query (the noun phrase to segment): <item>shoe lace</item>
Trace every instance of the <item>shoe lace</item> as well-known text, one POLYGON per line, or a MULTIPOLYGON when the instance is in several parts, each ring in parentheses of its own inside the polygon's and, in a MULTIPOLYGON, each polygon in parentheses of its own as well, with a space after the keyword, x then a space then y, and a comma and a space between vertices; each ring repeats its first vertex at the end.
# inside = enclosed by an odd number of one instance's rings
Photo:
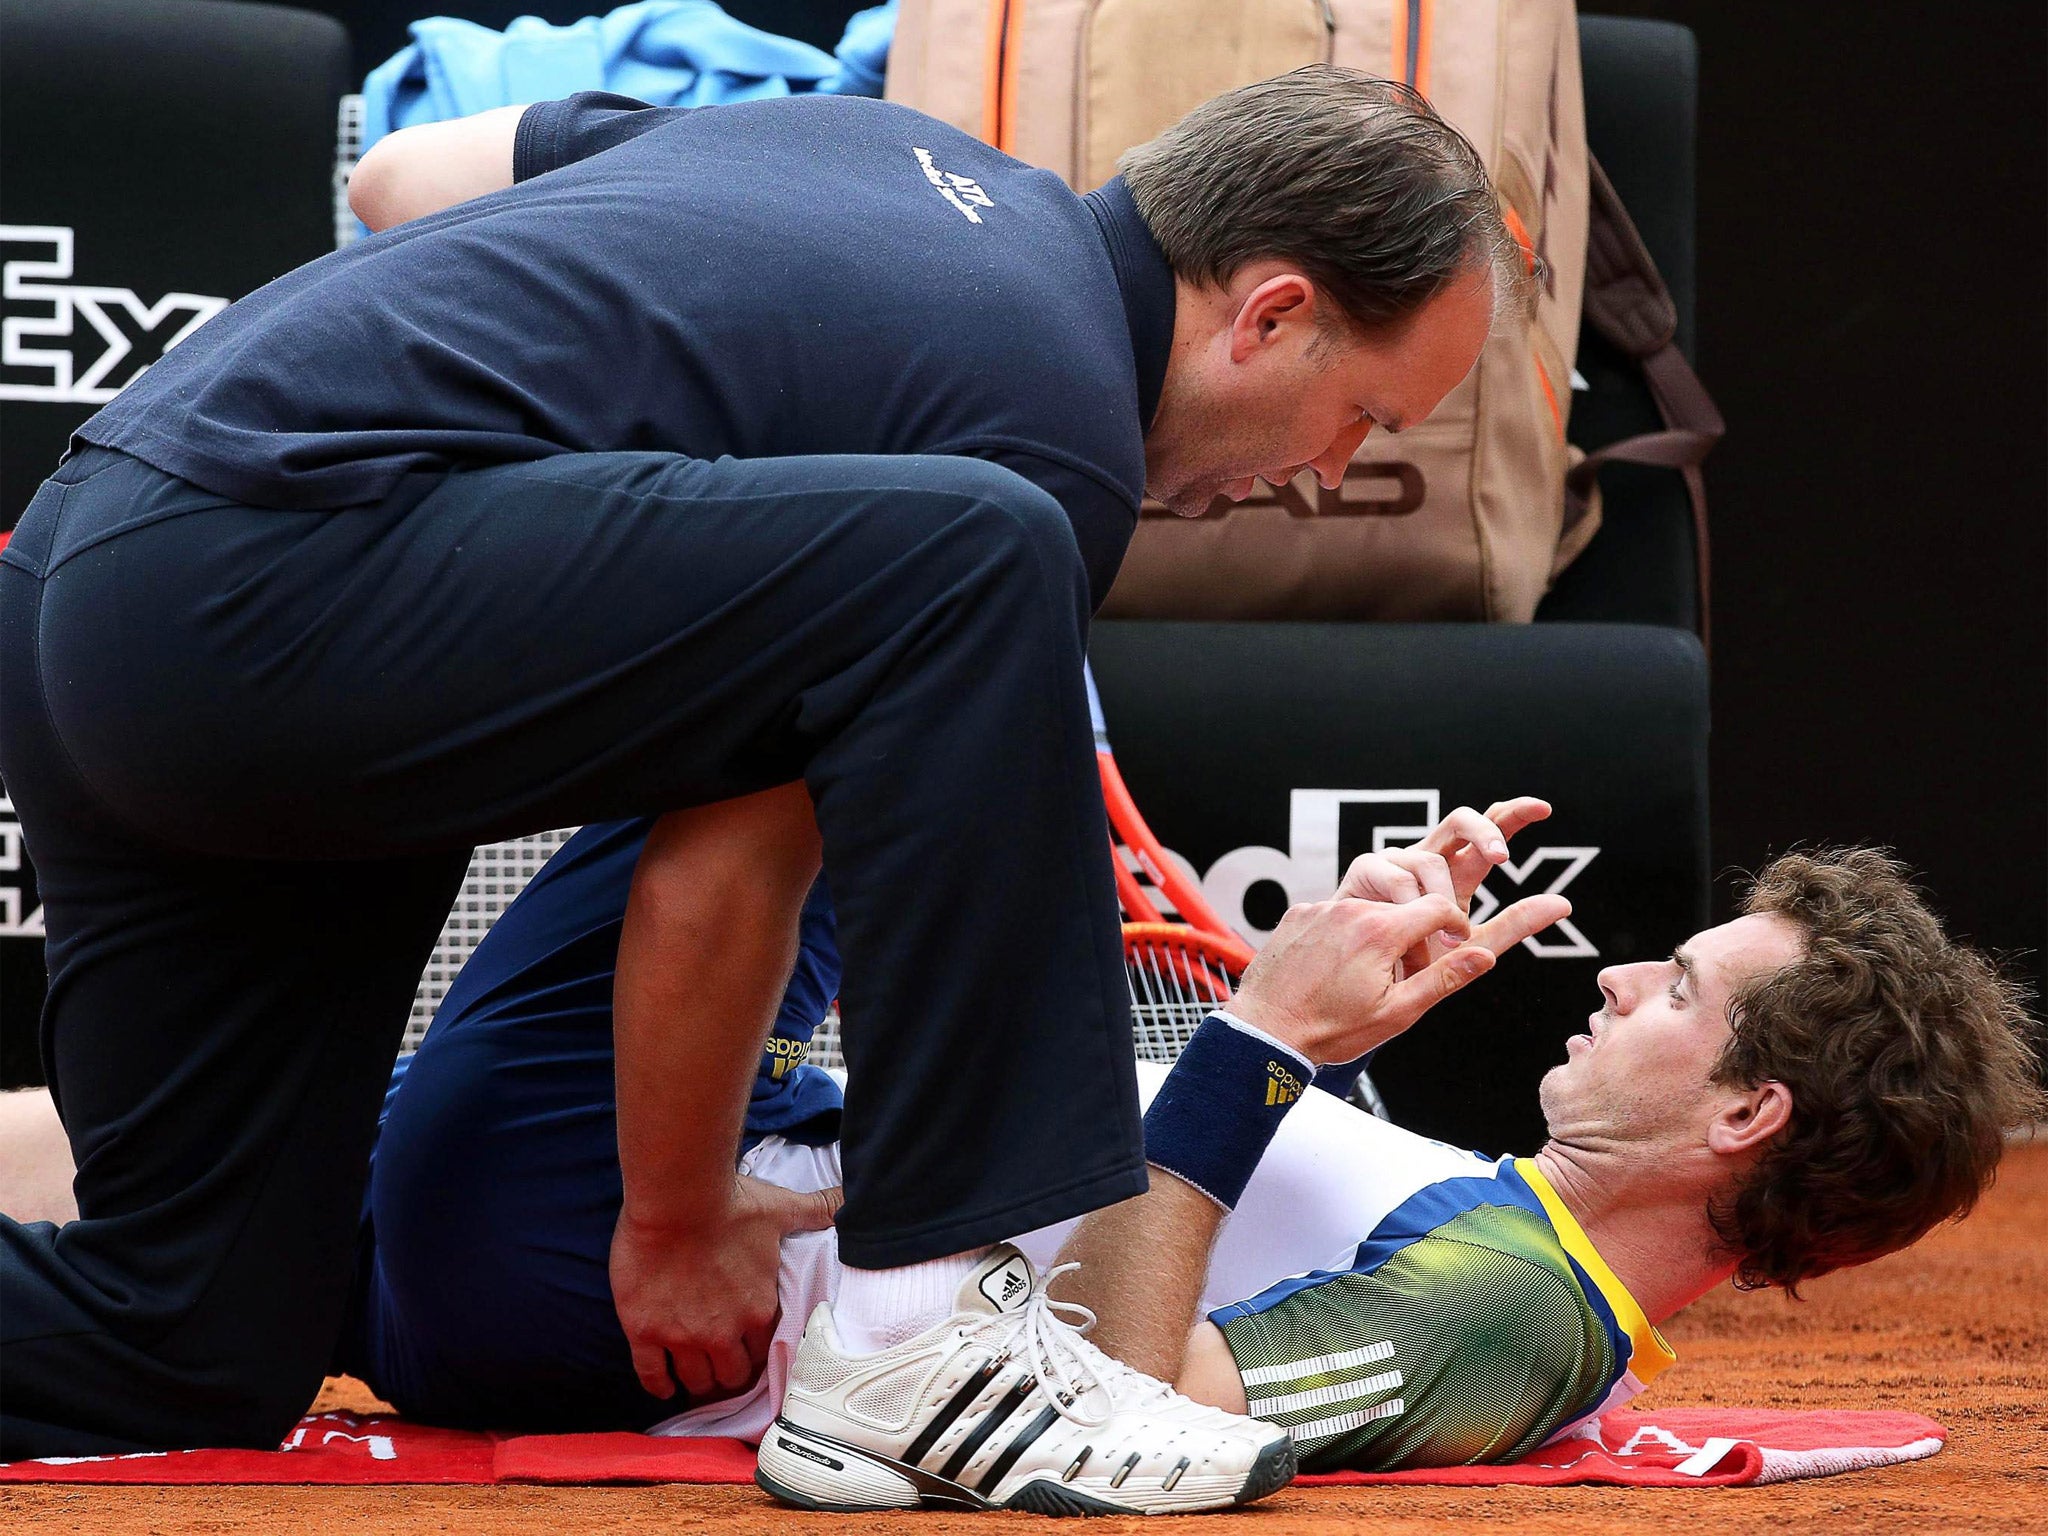
POLYGON ((1045 1387, 1058 1414, 1083 1428, 1100 1429, 1118 1409, 1172 1395, 1173 1388, 1112 1358, 1081 1336, 1098 1322, 1097 1314, 1082 1304, 1051 1299, 1048 1292, 1054 1279, 1081 1266, 1073 1261, 1049 1269, 1025 1305, 1016 1312, 988 1319, 982 1329, 999 1333, 1004 1348, 1023 1357, 1045 1387), (1091 1387, 1100 1389, 1103 1406, 1099 1413, 1081 1409, 1091 1387), (1120 1403, 1119 1396, 1130 1398, 1130 1387, 1138 1389, 1134 1400, 1120 1403))

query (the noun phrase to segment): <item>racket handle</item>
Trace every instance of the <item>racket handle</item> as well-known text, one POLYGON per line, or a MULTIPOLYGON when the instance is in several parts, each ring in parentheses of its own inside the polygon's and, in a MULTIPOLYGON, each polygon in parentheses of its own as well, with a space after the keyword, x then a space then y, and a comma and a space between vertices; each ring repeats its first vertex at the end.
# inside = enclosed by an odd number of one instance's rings
POLYGON ((1098 688, 1092 673, 1092 667, 1084 657, 1084 677, 1096 750, 1101 754, 1110 750, 1106 727, 1106 719, 1101 703, 1098 688))

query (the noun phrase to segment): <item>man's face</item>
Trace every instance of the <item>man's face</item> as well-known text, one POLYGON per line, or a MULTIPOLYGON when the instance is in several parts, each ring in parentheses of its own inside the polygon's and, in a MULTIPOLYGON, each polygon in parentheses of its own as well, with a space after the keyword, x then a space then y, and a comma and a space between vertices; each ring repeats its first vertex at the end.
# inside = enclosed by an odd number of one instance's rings
POLYGON ((1452 283, 1395 332, 1360 336, 1341 324, 1314 284, 1279 262, 1261 262, 1238 274, 1223 290, 1181 290, 1182 315, 1160 407, 1146 441, 1147 491, 1181 516, 1200 516, 1218 495, 1242 501, 1261 479, 1280 486, 1310 468, 1327 489, 1340 484, 1349 459, 1376 424, 1396 432, 1427 417, 1474 366, 1491 325, 1493 288, 1490 272, 1480 268, 1452 283))
POLYGON ((1747 981, 1796 961, 1804 945, 1799 928, 1776 914, 1755 914, 1695 935, 1669 959, 1608 967, 1598 977, 1605 1005, 1589 1019, 1589 1031, 1566 1042, 1567 1060, 1544 1076, 1539 1095, 1553 1142, 1611 1148, 1619 1144, 1696 1145, 1726 1090, 1710 1083, 1711 1069, 1730 1036, 1729 1001, 1747 981))

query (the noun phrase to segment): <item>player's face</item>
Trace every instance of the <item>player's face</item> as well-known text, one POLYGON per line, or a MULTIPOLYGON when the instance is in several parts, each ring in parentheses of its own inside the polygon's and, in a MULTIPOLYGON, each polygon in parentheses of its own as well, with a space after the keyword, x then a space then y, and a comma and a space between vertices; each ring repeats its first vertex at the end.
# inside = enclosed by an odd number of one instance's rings
POLYGON ((1278 487, 1309 469, 1327 489, 1339 485, 1352 455, 1376 425, 1398 431, 1429 416, 1475 364, 1492 322, 1491 273, 1473 272, 1430 300, 1411 323, 1391 335, 1358 336, 1316 321, 1317 294, 1295 295, 1284 272, 1252 287, 1205 344, 1178 349, 1158 415, 1147 438, 1147 490, 1180 516, 1201 516, 1219 496, 1241 502, 1263 481, 1278 487))
POLYGON ((1791 963, 1801 952, 1799 929, 1777 914, 1757 914, 1699 933, 1667 959, 1609 967, 1598 975, 1604 1006, 1590 1017, 1588 1030, 1567 1040, 1567 1061, 1546 1074, 1539 1093, 1553 1141, 1585 1144, 1652 1143, 1681 1146, 1702 1138, 1717 1093, 1709 1075, 1730 1034, 1729 1002, 1749 979, 1791 963))

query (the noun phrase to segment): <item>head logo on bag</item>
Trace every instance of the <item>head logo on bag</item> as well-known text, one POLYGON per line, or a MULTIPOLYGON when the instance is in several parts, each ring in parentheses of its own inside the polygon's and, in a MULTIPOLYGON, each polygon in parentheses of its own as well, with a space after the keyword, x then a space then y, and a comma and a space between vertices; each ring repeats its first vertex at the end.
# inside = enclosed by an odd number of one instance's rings
MULTIPOLYGON (((1101 613, 1107 618, 1528 621, 1556 576, 1582 551, 1600 525, 1597 467, 1608 459, 1695 467, 1721 429, 1717 413, 1671 342, 1668 293, 1622 208, 1598 175, 1587 148, 1576 7, 1566 0, 1135 0, 900 0, 886 93, 1088 191, 1113 175, 1119 155, 1151 139, 1207 99, 1308 65, 1329 64, 1410 86, 1476 150, 1535 282, 1533 314, 1499 314, 1475 368, 1430 417, 1396 438, 1368 436, 1336 493, 1287 485, 1191 519, 1148 507, 1101 613), (1683 374, 1691 389, 1653 388, 1671 430, 1609 445, 1589 460, 1565 439, 1582 310, 1591 325, 1631 356, 1653 360, 1653 378, 1683 374)), ((1689 469, 1701 576, 1705 570, 1703 482, 1689 469)))
MULTIPOLYGON (((1420 466, 1402 461, 1369 462, 1354 460, 1347 468, 1344 482, 1334 490, 1320 486, 1310 474, 1276 487, 1261 482, 1252 496, 1237 504, 1219 496, 1202 515, 1203 520, 1222 519, 1241 509, 1247 512, 1276 507, 1295 518, 1355 516, 1376 517, 1403 517, 1423 508, 1427 486, 1420 466)), ((1141 518, 1170 518, 1176 516, 1165 507, 1149 501, 1141 509, 1141 518)))

